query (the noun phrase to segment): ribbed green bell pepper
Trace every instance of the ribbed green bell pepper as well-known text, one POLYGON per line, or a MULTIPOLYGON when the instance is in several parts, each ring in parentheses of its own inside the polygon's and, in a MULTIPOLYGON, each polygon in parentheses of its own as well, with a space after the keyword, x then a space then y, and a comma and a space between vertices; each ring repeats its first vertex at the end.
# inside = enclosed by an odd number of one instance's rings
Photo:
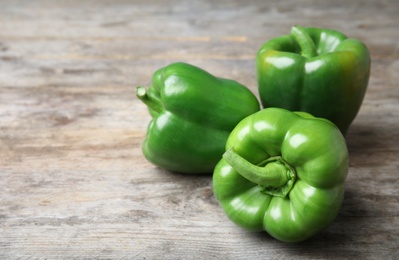
POLYGON ((260 231, 264 230, 277 239, 286 242, 297 242, 305 240, 327 227, 336 217, 340 209, 344 195, 344 184, 348 171, 348 153, 344 137, 336 126, 328 120, 314 117, 306 112, 293 112, 279 108, 266 108, 242 120, 234 129, 228 139, 226 146, 226 152, 215 168, 213 178, 213 188, 215 196, 229 218, 238 225, 253 231, 260 231))
POLYGON ((360 109, 368 85, 370 70, 370 55, 366 46, 359 40, 348 38, 343 34, 334 30, 314 28, 303 28, 299 26, 293 26, 290 35, 281 36, 267 41, 259 50, 257 56, 257 75, 260 98, 264 107, 279 107, 295 111, 304 111, 318 117, 326 118, 336 124, 344 135, 360 109))
POLYGON ((223 154, 226 141, 231 131, 241 119, 253 113, 259 111, 260 107, 258 100, 250 90, 236 81, 216 77, 197 67, 186 63, 173 63, 155 72, 152 80, 152 84, 147 91, 144 87, 137 87, 136 96, 146 104, 153 119, 148 126, 147 134, 142 147, 143 155, 152 163, 168 170, 185 173, 211 173, 223 154))

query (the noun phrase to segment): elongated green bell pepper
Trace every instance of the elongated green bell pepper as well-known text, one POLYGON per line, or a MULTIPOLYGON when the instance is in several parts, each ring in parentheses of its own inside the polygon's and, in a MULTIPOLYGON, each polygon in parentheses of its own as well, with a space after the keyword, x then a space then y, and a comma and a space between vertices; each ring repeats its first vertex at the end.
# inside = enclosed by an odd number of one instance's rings
POLYGON ((211 173, 223 154, 226 141, 231 131, 241 119, 253 113, 259 111, 260 107, 258 100, 250 90, 236 81, 216 77, 197 67, 186 63, 173 63, 155 72, 152 80, 152 84, 147 91, 144 87, 137 87, 136 96, 146 104, 153 119, 148 126, 147 134, 142 147, 143 155, 152 163, 168 170, 185 173, 211 173))
POLYGON ((293 112, 279 108, 266 108, 242 120, 234 129, 228 139, 226 146, 226 152, 215 168, 213 178, 213 188, 215 196, 229 218, 238 225, 252 231, 260 231, 264 230, 277 239, 286 242, 299 242, 307 239, 324 229, 334 220, 340 209, 344 195, 344 184, 348 171, 348 153, 344 137, 336 126, 328 120, 321 118, 317 118, 305 112, 293 112))
POLYGON ((257 75, 260 98, 264 107, 279 107, 295 111, 304 111, 316 116, 328 119, 337 125, 344 135, 360 109, 368 85, 370 70, 370 55, 366 46, 359 40, 348 38, 343 34, 333 30, 314 28, 303 28, 299 26, 293 26, 290 35, 281 36, 266 42, 259 50, 257 56, 257 75))

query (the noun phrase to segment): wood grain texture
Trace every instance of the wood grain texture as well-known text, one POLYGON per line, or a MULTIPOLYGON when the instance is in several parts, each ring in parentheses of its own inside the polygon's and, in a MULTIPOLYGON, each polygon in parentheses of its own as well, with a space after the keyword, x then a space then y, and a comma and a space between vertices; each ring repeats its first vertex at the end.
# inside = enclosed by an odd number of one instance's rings
POLYGON ((270 3, 261 0, 245 1, 190 1, 168 0, 145 1, 43 0, 27 1, 2 0, 0 4, 0 200, 0 259, 293 259, 352 258, 371 259, 394 259, 399 257, 399 76, 399 2, 395 0, 377 1, 341 1, 289 0, 270 3), (213 196, 210 176, 190 176, 172 173, 153 166, 143 158, 140 148, 150 117, 145 107, 134 96, 134 87, 139 84, 148 85, 155 70, 172 62, 185 61, 201 67, 218 76, 234 79, 246 85, 256 94, 255 55, 262 43, 270 38, 287 33, 293 24, 333 28, 365 42, 372 53, 372 70, 369 87, 362 107, 347 136, 350 159, 350 168, 343 207, 336 221, 324 232, 304 243, 286 244, 276 241, 264 233, 250 233, 237 227, 227 219, 213 196))

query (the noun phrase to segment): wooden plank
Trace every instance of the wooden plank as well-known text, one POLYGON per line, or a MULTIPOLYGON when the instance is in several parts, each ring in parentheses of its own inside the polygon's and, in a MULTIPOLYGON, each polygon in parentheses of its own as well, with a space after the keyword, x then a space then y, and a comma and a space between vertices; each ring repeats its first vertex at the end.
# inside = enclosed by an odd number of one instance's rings
POLYGON ((138 1, 98 1, 2 0, 0 11, 0 186, 0 259, 36 258, 164 259, 285 259, 333 258, 394 259, 399 255, 399 198, 397 173, 399 169, 399 93, 397 89, 399 63, 398 30, 399 2, 394 0, 380 1, 281 1, 273 3, 262 1, 178 1, 174 0, 138 1), (145 107, 134 95, 135 85, 150 85, 153 71, 172 62, 185 61, 201 67, 218 76, 235 79, 257 93, 254 57, 261 44, 272 37, 288 33, 292 24, 298 24, 334 28, 363 41, 369 46, 373 61, 369 88, 362 107, 347 136, 350 159, 350 168, 343 207, 335 222, 318 236, 299 244, 287 244, 276 241, 264 233, 251 233, 237 227, 228 220, 213 196, 211 176, 194 176, 172 173, 151 165, 142 157, 141 146, 150 117, 145 107))

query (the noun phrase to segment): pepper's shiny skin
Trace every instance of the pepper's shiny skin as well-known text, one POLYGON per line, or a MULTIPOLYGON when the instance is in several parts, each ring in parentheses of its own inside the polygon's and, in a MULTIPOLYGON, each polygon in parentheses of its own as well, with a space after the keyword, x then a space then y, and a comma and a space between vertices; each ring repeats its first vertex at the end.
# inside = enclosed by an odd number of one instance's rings
POLYGON ((263 107, 279 107, 294 111, 304 111, 318 117, 326 118, 335 123, 344 135, 360 109, 368 85, 370 70, 370 55, 366 46, 359 40, 348 38, 343 34, 333 30, 314 28, 303 28, 296 26, 292 30, 290 35, 281 36, 266 42, 259 50, 257 56, 257 74, 259 93, 263 107))
POLYGON ((334 220, 340 209, 344 195, 344 184, 348 171, 348 153, 344 137, 336 126, 326 119, 316 118, 305 112, 293 112, 279 108, 266 108, 242 120, 234 129, 228 139, 226 146, 226 152, 215 168, 213 178, 213 188, 215 196, 229 218, 238 225, 248 230, 257 231, 265 230, 276 239, 286 242, 299 242, 307 239, 324 229, 334 220))
POLYGON ((180 62, 171 64, 154 72, 152 83, 147 92, 144 87, 138 87, 135 94, 147 105, 153 118, 148 127, 147 134, 142 147, 143 155, 152 163, 168 170, 185 173, 211 173, 223 154, 226 141, 231 131, 241 119, 253 113, 259 111, 260 107, 258 100, 248 88, 233 80, 218 78, 199 68, 189 64, 180 62))

